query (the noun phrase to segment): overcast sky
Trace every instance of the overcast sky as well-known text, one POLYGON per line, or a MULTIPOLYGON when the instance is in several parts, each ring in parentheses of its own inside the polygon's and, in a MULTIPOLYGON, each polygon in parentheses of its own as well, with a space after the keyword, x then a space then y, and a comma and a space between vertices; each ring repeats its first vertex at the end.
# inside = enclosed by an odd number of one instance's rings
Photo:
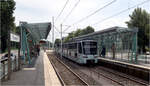
MULTIPOLYGON (((61 22, 63 25, 68 25, 72 26, 65 32, 67 33, 73 31, 74 31, 78 28, 80 28, 82 29, 89 25, 91 26, 97 31, 111 27, 116 26, 127 27, 127 26, 124 22, 128 21, 129 19, 129 14, 131 14, 133 12, 134 8, 127 11, 121 14, 114 17, 110 17, 111 16, 121 11, 129 8, 146 0, 116 0, 115 2, 108 6, 103 9, 92 16, 88 18, 87 17, 84 21, 74 24, 76 22, 92 13, 98 9, 101 8, 109 3, 113 1, 113 0, 70 0, 69 1, 64 10, 58 19, 56 20, 57 16, 58 16, 67 0, 15 0, 16 2, 16 9, 14 14, 15 18, 15 21, 16 25, 19 25, 19 21, 25 21, 29 23, 48 22, 52 22, 52 17, 53 15, 55 20, 55 25, 60 31, 60 26, 61 22), (77 2, 79 2, 76 7, 72 12, 67 18, 63 23, 63 21, 74 6, 77 2), (106 18, 109 17, 107 20, 103 21, 102 20, 106 18), (99 23, 96 22, 100 21, 99 23)), ((148 12, 150 13, 150 1, 148 2, 142 5, 137 6, 135 7, 140 7, 144 9, 148 12)), ((59 38, 60 37, 59 33, 55 30, 55 38, 59 38)), ((51 32, 48 37, 48 40, 51 40, 51 32)), ((63 30, 65 30, 66 26, 63 26, 63 30)), ((66 36, 68 34, 63 34, 63 36, 66 36)))

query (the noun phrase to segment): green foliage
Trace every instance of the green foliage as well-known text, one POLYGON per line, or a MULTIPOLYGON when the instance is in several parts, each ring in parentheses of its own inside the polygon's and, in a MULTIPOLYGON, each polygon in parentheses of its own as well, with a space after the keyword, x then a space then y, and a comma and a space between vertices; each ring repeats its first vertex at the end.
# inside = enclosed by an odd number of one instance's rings
MULTIPOLYGON (((9 28, 14 27, 14 23, 15 17, 13 17, 13 15, 15 8, 15 4, 14 0, 2 1, 4 0, 2 0, 0 5, 1 9, 0 13, 1 11, 0 15, 1 19, 2 27, 8 26, 9 27, 5 29, 11 29, 9 28)), ((3 28, 2 29, 3 31, 3 28)))
POLYGON ((18 26, 16 27, 14 32, 18 34, 20 34, 20 27, 18 26))
POLYGON ((15 17, 13 17, 13 15, 15 8, 15 4, 14 0, 10 0, 4 1, 6 0, 1 0, 0 3, 0 11, 1 25, 1 35, 0 33, 1 37, 1 40, 4 40, 0 42, 3 42, 1 44, 2 52, 6 52, 5 51, 7 47, 6 43, 7 44, 8 35, 8 31, 13 30, 11 29, 15 28, 15 24, 14 23, 15 17))
POLYGON ((55 42, 55 44, 58 44, 62 41, 60 39, 56 39, 55 42))
POLYGON ((81 29, 76 29, 78 30, 74 32, 74 37, 80 36, 82 31, 81 29))
POLYGON ((77 36, 77 33, 74 31, 73 31, 70 33, 69 34, 63 41, 63 42, 67 42, 73 38, 74 36, 75 38, 74 34, 75 36, 75 32, 77 36))
POLYGON ((130 20, 127 22, 125 23, 127 24, 129 28, 137 27, 138 29, 138 45, 140 51, 142 49, 144 53, 145 51, 145 47, 148 46, 148 42, 150 35, 149 36, 150 21, 150 14, 144 10, 140 8, 136 8, 130 16, 129 14, 130 20))
POLYGON ((70 33, 69 34, 64 40, 63 42, 67 42, 73 38, 76 37, 83 35, 84 35, 94 32, 94 28, 93 28, 90 26, 86 27, 87 28, 80 30, 82 29, 77 29, 77 30, 70 33))
POLYGON ((82 30, 81 35, 86 35, 86 34, 94 32, 94 28, 93 28, 90 26, 86 27, 86 28, 82 30))

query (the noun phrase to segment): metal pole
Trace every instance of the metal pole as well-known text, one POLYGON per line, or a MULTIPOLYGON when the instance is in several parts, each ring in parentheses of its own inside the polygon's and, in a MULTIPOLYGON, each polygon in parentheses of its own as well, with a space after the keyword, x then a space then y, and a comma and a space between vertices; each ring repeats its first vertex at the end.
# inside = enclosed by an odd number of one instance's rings
POLYGON ((135 43, 136 41, 135 45, 136 43, 135 50, 135 60, 137 64, 138 59, 137 55, 138 57, 137 48, 138 50, 137 42, 138 38, 137 37, 137 33, 136 31, 135 43))
MULTIPOLYGON (((8 37, 8 44, 7 42, 8 46, 8 78, 6 79, 10 80, 11 70, 11 60, 10 55, 11 51, 10 38, 10 28, 8 31, 8 35, 7 33, 8 37)), ((6 26, 7 28, 8 30, 8 26, 6 26)))
POLYGON ((52 39, 53 44, 52 47, 54 50, 54 17, 52 17, 53 27, 52 39))
POLYGON ((24 28, 24 32, 25 42, 27 51, 28 61, 29 59, 29 64, 31 64, 30 53, 28 52, 30 52, 28 43, 27 39, 26 30, 24 28))
POLYGON ((48 41, 49 47, 48 45, 50 51, 50 41, 48 41))
POLYGON ((62 57, 62 23, 61 25, 61 59, 62 57))
POLYGON ((22 34, 21 29, 21 23, 19 21, 19 26, 20 32, 19 37, 18 50, 18 70, 20 70, 20 65, 21 63, 20 59, 21 61, 20 57, 20 53, 21 43, 21 38, 22 34))
MULTIPOLYGON (((51 40, 51 32, 50 30, 49 37, 49 44, 51 40)), ((51 45, 49 45, 49 51, 51 49, 51 45)))
POLYGON ((20 47, 22 51, 22 31, 21 22, 19 22, 20 29, 20 33, 21 37, 20 35, 21 39, 20 37, 20 45, 21 43, 20 47))

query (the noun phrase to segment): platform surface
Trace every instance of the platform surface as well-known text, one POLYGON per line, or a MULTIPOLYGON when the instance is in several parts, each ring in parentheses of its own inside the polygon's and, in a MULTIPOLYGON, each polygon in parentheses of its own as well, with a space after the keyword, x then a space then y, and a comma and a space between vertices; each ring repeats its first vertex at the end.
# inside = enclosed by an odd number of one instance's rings
POLYGON ((22 70, 15 72, 13 72, 11 76, 11 80, 6 81, 1 83, 2 85, 3 86, 13 85, 16 86, 25 86, 23 85, 30 86, 61 86, 61 84, 51 64, 45 52, 43 50, 42 52, 41 50, 40 55, 37 59, 34 66, 32 67, 26 67, 22 68, 22 70))

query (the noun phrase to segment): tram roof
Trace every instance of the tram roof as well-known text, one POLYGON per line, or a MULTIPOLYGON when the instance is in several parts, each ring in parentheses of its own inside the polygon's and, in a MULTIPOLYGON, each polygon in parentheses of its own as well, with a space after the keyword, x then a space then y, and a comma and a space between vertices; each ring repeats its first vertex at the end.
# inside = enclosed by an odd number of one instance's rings
POLYGON ((91 36, 96 35, 100 35, 109 33, 118 32, 116 33, 127 32, 137 32, 138 30, 137 29, 133 29, 122 27, 114 26, 116 27, 113 27, 102 30, 91 33, 87 34, 88 35, 84 35, 77 37, 73 38, 76 39, 78 39, 91 36))
POLYGON ((29 31, 30 38, 35 38, 33 39, 39 42, 41 39, 46 39, 51 29, 51 23, 50 22, 40 23, 33 23, 21 22, 21 27, 27 29, 28 33, 29 31))

